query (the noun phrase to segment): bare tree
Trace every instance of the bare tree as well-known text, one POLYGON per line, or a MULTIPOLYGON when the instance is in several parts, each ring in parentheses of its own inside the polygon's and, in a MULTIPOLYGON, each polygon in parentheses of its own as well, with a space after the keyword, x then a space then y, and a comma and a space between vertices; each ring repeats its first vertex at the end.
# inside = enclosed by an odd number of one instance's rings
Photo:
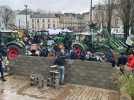
POLYGON ((101 28, 101 26, 104 27, 105 25, 105 17, 106 19, 105 12, 105 6, 101 4, 99 4, 99 5, 95 7, 94 12, 94 19, 93 19, 95 23, 96 23, 99 28, 101 28))
POLYGON ((134 21, 134 15, 133 10, 134 12, 134 5, 133 7, 134 3, 134 0, 117 0, 119 5, 119 10, 118 8, 119 12, 119 13, 123 23, 124 32, 125 34, 124 33, 125 40, 129 34, 130 27, 131 27, 134 21))
POLYGON ((132 5, 131 10, 131 25, 130 23, 131 27, 131 33, 134 34, 134 0, 132 0, 131 5, 132 5))
POLYGON ((114 8, 115 6, 114 2, 115 4, 115 0, 107 0, 106 4, 107 2, 106 7, 106 13, 107 19, 106 17, 107 21, 107 29, 109 34, 111 34, 111 24, 113 12, 113 9, 116 9, 114 8))
MULTIPOLYGON (((116 0, 103 0, 105 1, 103 6, 102 4, 99 8, 100 9, 102 10, 99 11, 101 18, 99 18, 99 19, 101 22, 102 25, 107 28, 108 33, 111 34, 111 23, 112 19, 113 11, 115 8, 114 9, 115 3, 114 5, 115 1, 116 0), (102 7, 101 8, 101 6, 102 6, 102 7), (100 19, 101 19, 102 20, 100 20, 100 19)), ((96 15, 96 19, 98 19, 98 17, 96 15)))
POLYGON ((10 7, 6 6, 0 6, 0 15, 2 19, 5 26, 6 29, 10 23, 11 25, 13 23, 14 13, 10 7))

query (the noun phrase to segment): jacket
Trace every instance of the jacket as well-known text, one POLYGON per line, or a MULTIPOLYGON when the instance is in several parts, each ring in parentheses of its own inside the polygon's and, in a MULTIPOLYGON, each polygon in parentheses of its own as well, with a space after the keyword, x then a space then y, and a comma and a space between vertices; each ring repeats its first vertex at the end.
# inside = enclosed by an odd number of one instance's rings
POLYGON ((129 54, 128 61, 128 66, 130 69, 134 69, 134 55, 132 53, 130 56, 129 54))
POLYGON ((118 66, 122 65, 126 65, 127 61, 127 56, 125 55, 121 55, 118 60, 117 66, 118 64, 118 66))
POLYGON ((63 57, 57 57, 54 62, 55 65, 64 66, 65 64, 65 58, 63 57))

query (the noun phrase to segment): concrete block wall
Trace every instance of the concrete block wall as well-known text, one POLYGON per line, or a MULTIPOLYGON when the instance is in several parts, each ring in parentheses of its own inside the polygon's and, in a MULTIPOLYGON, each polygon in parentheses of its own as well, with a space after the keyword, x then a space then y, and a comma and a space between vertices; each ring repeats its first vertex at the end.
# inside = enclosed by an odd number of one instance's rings
POLYGON ((40 73, 43 74, 43 75, 46 79, 47 74, 49 69, 48 68, 51 64, 52 66, 52 64, 54 60, 54 58, 50 58, 38 57, 24 56, 19 56, 16 60, 10 63, 9 66, 11 68, 10 73, 13 74, 26 76, 30 76, 32 72, 40 73))
MULTIPOLYGON (((106 88, 112 88, 113 83, 112 81, 112 77, 113 69, 110 64, 106 63, 95 62, 83 61, 79 60, 75 60, 71 65, 66 65, 66 74, 65 72, 66 82, 69 83, 85 85, 101 87, 106 88)), ((18 57, 16 61, 12 62, 11 63, 10 65, 11 69, 10 73, 18 75, 31 76, 29 75, 33 72, 37 72, 43 74, 44 78, 47 78, 48 72, 48 67, 53 64, 54 58, 35 57, 33 57, 21 56, 19 57, 18 57)))
POLYGON ((79 84, 93 86, 95 86, 103 88, 113 88, 112 76, 113 70, 112 66, 110 64, 106 63, 95 62, 83 61, 76 60, 72 65, 70 71, 71 71, 69 75, 70 75, 70 79, 69 81, 70 83, 79 84))

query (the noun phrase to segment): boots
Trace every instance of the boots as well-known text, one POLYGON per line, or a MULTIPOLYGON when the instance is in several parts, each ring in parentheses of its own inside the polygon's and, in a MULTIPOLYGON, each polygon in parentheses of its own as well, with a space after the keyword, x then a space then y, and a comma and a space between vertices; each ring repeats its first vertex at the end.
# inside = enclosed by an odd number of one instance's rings
POLYGON ((1 77, 2 81, 5 82, 6 81, 4 77, 1 77))
POLYGON ((4 83, 6 81, 3 77, 2 80, 4 83))

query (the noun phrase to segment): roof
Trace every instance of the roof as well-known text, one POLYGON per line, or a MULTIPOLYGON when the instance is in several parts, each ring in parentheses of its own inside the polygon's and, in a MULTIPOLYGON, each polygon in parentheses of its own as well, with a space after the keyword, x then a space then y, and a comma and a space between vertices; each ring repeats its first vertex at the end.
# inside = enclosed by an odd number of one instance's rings
POLYGON ((31 18, 56 18, 55 14, 45 14, 37 13, 39 14, 35 13, 32 15, 31 14, 31 18))
MULTIPOLYGON (((18 13, 16 14, 21 14, 25 15, 26 13, 26 9, 22 10, 18 11, 20 10, 16 11, 18 13)), ((34 12, 30 9, 28 9, 27 12, 28 15, 33 13, 34 12)))
POLYGON ((6 30, 0 30, 0 34, 2 32, 8 33, 9 32, 16 32, 18 31, 6 30))

